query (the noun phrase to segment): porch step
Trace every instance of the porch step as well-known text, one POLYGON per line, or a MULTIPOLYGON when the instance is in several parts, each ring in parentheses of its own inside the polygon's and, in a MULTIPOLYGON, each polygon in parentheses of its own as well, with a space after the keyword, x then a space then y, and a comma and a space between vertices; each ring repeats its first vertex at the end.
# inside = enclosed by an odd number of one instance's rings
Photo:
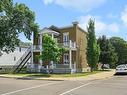
POLYGON ((68 70, 69 66, 70 65, 58 64, 54 67, 59 68, 67 68, 68 70))
POLYGON ((56 68, 58 69, 53 69, 53 73, 59 74, 57 73, 61 74, 60 73, 62 74, 63 73, 72 73, 72 69, 66 68, 56 68))

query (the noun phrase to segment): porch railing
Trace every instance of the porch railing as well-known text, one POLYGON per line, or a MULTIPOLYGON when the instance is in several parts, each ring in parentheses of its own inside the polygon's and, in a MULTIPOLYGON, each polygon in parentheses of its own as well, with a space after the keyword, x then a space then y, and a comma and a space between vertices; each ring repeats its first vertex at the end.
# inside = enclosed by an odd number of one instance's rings
MULTIPOLYGON (((53 64, 54 69, 59 68, 70 68, 70 64, 53 64)), ((73 69, 77 68, 76 67, 76 64, 72 64, 71 67, 73 69)))
POLYGON ((33 45, 33 50, 41 50, 41 45, 33 45))

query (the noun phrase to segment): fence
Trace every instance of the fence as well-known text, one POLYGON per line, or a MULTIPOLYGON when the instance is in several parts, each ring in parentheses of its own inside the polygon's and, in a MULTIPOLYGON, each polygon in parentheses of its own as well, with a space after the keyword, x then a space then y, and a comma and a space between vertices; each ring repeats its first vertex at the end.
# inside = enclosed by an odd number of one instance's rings
POLYGON ((0 73, 4 73, 3 74, 7 73, 11 73, 13 66, 14 65, 9 66, 11 65, 7 66, 0 66, 0 73))

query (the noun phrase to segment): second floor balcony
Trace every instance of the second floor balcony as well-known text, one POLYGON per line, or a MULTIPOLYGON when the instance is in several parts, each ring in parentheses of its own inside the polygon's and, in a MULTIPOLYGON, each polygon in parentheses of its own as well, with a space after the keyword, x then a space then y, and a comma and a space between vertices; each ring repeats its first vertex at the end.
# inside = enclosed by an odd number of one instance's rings
POLYGON ((67 48, 71 49, 76 50, 77 46, 76 47, 76 42, 74 42, 70 40, 68 41, 66 41, 60 44, 61 45, 66 48, 67 48))
MULTIPOLYGON (((69 49, 76 50, 77 47, 76 42, 74 42, 70 40, 62 43, 57 43, 60 44, 58 45, 69 49)), ((36 52, 40 52, 42 50, 42 46, 40 45, 33 45, 32 48, 33 51, 36 52)), ((42 43, 43 45, 43 42, 42 43)))

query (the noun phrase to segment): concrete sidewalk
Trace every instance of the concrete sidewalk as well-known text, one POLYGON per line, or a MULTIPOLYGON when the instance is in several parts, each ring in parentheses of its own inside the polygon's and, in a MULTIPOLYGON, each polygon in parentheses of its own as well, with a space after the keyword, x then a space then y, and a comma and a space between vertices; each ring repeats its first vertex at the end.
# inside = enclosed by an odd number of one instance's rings
POLYGON ((70 80, 93 80, 102 79, 109 78, 113 76, 114 76, 115 72, 115 70, 110 70, 112 71, 106 71, 94 74, 82 77, 78 77, 70 80))
POLYGON ((55 80, 53 81, 57 80, 55 81, 59 80, 63 81, 61 80, 92 80, 103 79, 112 77, 115 73, 115 70, 110 70, 112 71, 105 71, 98 73, 90 75, 79 77, 70 77, 66 78, 68 77, 64 78, 63 77, 61 78, 56 78, 48 77, 50 78, 42 77, 29 77, 21 76, 13 75, 1 74, 0 77, 5 78, 9 78, 22 79, 28 79, 33 80, 31 79, 38 80, 55 80))

